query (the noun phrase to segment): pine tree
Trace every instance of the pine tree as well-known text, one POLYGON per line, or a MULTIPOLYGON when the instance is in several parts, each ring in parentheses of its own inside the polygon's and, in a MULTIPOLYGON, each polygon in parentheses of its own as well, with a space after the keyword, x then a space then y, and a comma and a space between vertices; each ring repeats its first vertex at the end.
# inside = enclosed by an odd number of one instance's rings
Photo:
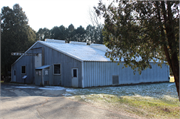
POLYGON ((23 52, 25 51, 35 42, 36 38, 36 34, 34 30, 28 25, 28 21, 27 17, 20 6, 17 4, 15 4, 12 9, 8 7, 3 7, 2 10, 1 21, 2 39, 2 71, 4 75, 8 75, 7 72, 10 71, 12 63, 17 59, 17 57, 11 56, 11 52, 23 52))

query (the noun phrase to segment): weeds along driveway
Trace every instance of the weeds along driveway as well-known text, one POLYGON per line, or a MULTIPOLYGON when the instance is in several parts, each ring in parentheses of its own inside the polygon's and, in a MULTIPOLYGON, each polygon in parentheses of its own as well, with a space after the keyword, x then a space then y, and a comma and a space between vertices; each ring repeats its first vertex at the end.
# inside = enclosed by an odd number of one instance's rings
POLYGON ((1 91, 0 112, 0 119, 13 119, 11 118, 18 119, 69 119, 87 119, 92 119, 90 118, 97 119, 116 118, 127 119, 134 118, 127 115, 116 112, 109 111, 102 108, 89 105, 85 103, 82 103, 77 101, 73 101, 61 95, 65 93, 65 91, 62 87, 62 90, 43 90, 36 86, 21 85, 5 84, 1 84, 1 91))

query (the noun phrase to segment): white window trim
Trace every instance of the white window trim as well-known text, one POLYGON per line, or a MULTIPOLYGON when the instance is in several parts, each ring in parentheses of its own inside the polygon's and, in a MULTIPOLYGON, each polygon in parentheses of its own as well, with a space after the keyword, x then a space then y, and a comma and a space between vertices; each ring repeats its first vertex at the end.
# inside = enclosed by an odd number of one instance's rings
POLYGON ((23 67, 25 67, 25 73, 22 73, 22 68, 23 66, 21 66, 21 74, 26 74, 26 66, 23 67))
POLYGON ((72 68, 72 78, 78 78, 78 68, 72 68), (76 69, 77 71, 77 77, 74 77, 73 74, 73 70, 76 69))
POLYGON ((53 64, 53 75, 61 75, 61 64, 53 64), (60 74, 54 74, 54 65, 60 65, 60 74))

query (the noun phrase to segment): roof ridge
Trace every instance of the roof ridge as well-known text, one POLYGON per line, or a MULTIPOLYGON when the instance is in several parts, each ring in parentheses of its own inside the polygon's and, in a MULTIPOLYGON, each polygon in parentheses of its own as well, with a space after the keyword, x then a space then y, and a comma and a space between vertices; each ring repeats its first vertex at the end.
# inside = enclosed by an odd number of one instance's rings
POLYGON ((61 43, 65 43, 65 40, 52 39, 45 39, 45 42, 52 42, 61 43))

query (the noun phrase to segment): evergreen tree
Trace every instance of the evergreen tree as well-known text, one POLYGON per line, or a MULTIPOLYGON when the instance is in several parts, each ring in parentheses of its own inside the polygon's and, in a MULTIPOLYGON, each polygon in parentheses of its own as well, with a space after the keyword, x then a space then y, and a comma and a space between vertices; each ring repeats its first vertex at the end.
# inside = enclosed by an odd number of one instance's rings
POLYGON ((76 41, 82 42, 85 38, 85 33, 86 33, 85 29, 81 26, 79 27, 75 30, 75 34, 76 33, 74 37, 75 38, 75 42, 76 41))
POLYGON ((59 39, 59 35, 60 31, 59 27, 56 26, 52 28, 50 32, 51 32, 51 38, 55 39, 59 39))
POLYGON ((43 28, 40 28, 37 33, 38 39, 43 41, 47 38, 51 38, 50 31, 49 29, 45 28, 41 29, 43 28))
POLYGON ((74 41, 76 39, 73 38, 76 33, 75 29, 73 24, 70 24, 68 27, 67 31, 68 33, 67 40, 70 41, 74 41))
POLYGON ((62 24, 59 28, 60 31, 59 36, 60 41, 61 40, 65 40, 67 37, 67 33, 66 29, 62 24))
POLYGON ((11 70, 11 66, 13 62, 17 59, 17 57, 11 56, 11 52, 23 52, 25 51, 35 42, 36 38, 36 34, 34 30, 28 25, 28 20, 25 14, 25 12, 23 12, 21 7, 17 4, 15 4, 12 9, 8 7, 3 7, 2 10, 1 15, 1 19, 2 41, 2 48, 1 46, 2 52, 2 73, 3 75, 7 75, 7 72, 11 70))
POLYGON ((69 32, 73 32, 75 29, 73 24, 70 24, 68 27, 69 32))

